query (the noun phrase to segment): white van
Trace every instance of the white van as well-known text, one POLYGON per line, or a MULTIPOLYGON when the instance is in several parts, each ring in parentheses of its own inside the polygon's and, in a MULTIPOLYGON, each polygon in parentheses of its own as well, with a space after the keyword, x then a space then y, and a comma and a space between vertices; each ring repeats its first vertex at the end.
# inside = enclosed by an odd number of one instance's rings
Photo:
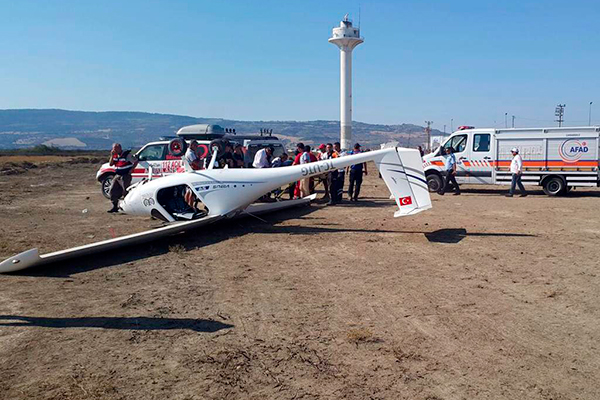
POLYGON ((435 151, 423 157, 425 171, 430 191, 438 191, 443 181, 445 150, 450 147, 454 149, 457 162, 457 182, 467 184, 495 184, 510 185, 511 181, 510 165, 512 158, 510 149, 516 147, 523 158, 523 185, 541 185, 546 194, 553 196, 565 193, 574 187, 595 187, 600 186, 598 166, 599 162, 599 145, 600 127, 595 126, 584 127, 522 128, 498 129, 477 129, 473 127, 461 127, 455 132, 435 151))

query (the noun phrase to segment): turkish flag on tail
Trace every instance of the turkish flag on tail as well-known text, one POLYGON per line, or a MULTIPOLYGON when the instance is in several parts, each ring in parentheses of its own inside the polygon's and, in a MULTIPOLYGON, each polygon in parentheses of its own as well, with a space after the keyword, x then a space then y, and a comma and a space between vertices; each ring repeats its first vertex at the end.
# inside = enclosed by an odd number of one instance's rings
POLYGON ((407 197, 403 197, 399 198, 399 202, 400 206, 403 206, 412 205, 412 197, 410 196, 405 196, 407 197))

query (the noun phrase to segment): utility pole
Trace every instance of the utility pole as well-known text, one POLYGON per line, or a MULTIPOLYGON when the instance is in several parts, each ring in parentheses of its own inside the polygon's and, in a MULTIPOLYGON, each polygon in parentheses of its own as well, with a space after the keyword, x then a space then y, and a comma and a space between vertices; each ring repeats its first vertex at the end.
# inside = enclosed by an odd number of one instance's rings
POLYGON ((443 133, 446 134, 446 124, 444 124, 443 127, 443 133))
POLYGON ((427 147, 429 153, 431 150, 431 134, 430 136, 431 130, 431 124, 433 124, 433 121, 425 121, 425 122, 427 125, 426 129, 427 139, 427 147))
POLYGON ((555 109, 555 115, 557 118, 557 120, 555 120, 559 125, 557 126, 561 127, 564 121, 563 117, 564 115, 564 109, 566 106, 566 104, 558 104, 555 109))
POLYGON ((453 130, 453 119, 451 119, 451 133, 455 132, 453 130))
POLYGON ((512 119, 512 128, 516 127, 515 126, 515 117, 513 114, 512 119))
POLYGON ((505 112, 505 128, 509 127, 507 125, 507 112, 505 112))
POLYGON ((592 106, 593 102, 590 102, 589 105, 589 118, 588 125, 591 126, 591 120, 592 106))

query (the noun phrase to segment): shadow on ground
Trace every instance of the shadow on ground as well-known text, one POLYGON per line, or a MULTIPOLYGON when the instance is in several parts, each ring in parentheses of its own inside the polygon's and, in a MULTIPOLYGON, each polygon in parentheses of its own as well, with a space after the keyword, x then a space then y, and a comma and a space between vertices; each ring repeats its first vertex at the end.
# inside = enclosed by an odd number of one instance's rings
POLYGON ((367 199, 360 199, 356 202, 352 202, 347 199, 344 199, 343 202, 334 205, 334 207, 358 207, 371 208, 390 207, 391 210, 395 205, 394 200, 388 199, 381 200, 367 199))
POLYGON ((228 329, 234 326, 216 321, 200 319, 190 319, 139 317, 91 317, 69 318, 54 318, 40 317, 0 315, 0 327, 4 326, 27 327, 62 328, 95 328, 125 330, 163 330, 184 329, 199 332, 212 333, 224 329, 228 329))
MULTIPOLYGON (((536 237, 538 235, 514 233, 489 233, 467 232, 467 230, 463 228, 459 228, 455 229, 441 229, 430 233, 422 232, 430 242, 439 243, 456 244, 468 236, 497 237, 536 237)), ((413 233, 421 233, 419 232, 410 232, 413 233)))
MULTIPOLYGON (((503 196, 507 194, 509 190, 509 186, 503 186, 499 188, 477 188, 467 187, 465 188, 461 187, 461 192, 463 193, 478 195, 490 195, 503 196)), ((584 189, 576 189, 570 190, 568 193, 555 197, 560 198, 572 198, 595 197, 600 197, 600 191, 594 191, 588 190, 584 189)), ((550 196, 546 195, 541 189, 531 189, 526 186, 527 194, 530 196, 537 197, 537 196, 550 198, 550 196)), ((519 196, 521 191, 517 190, 515 196, 519 196)), ((431 193, 432 197, 434 198, 435 194, 431 193)))

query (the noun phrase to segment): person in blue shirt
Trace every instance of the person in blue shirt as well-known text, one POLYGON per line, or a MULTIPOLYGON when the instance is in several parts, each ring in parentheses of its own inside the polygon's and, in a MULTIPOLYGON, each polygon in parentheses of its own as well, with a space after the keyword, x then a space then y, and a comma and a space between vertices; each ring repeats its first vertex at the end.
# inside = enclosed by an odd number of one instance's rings
POLYGON ((447 156, 445 159, 445 180, 444 184, 439 192, 440 195, 444 195, 444 194, 450 187, 451 182, 455 191, 454 195, 460 195, 460 189, 455 177, 457 169, 456 157, 454 156, 454 148, 450 147, 446 149, 447 156))
MULTIPOLYGON (((350 176, 348 194, 351 201, 358 201, 358 198, 363 178, 363 174, 367 175, 367 163, 359 163, 349 167, 350 171, 350 176)), ((352 154, 357 154, 362 152, 360 144, 356 143, 353 150, 352 154)))

